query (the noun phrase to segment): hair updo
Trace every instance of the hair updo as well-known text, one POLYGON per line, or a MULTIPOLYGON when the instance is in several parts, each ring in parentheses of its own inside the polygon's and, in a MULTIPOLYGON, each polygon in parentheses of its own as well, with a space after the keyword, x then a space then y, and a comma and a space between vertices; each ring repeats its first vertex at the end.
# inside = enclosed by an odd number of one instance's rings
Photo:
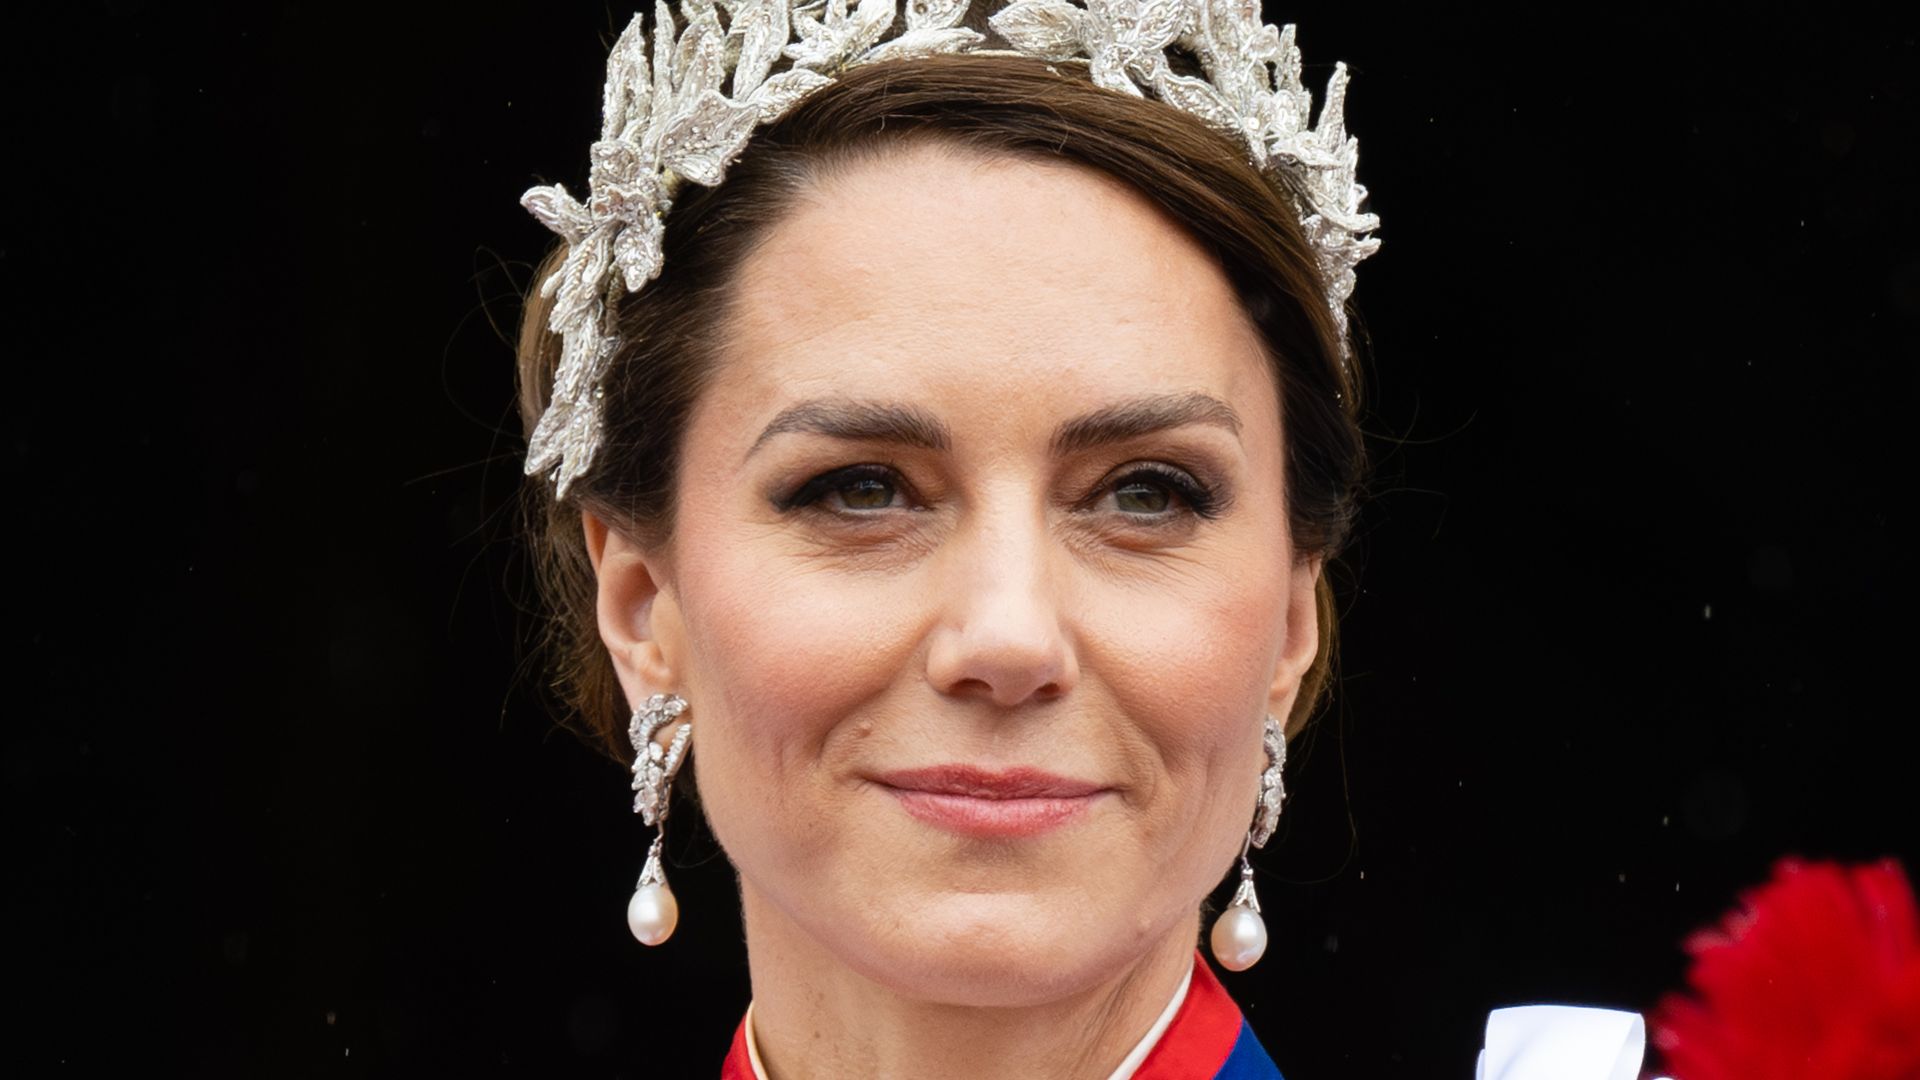
MULTIPOLYGON (((584 508, 644 546, 661 545, 673 532, 676 474, 687 417, 711 374, 734 277, 759 241, 822 176, 918 139, 943 141, 978 153, 1076 163, 1127 183, 1187 231, 1221 265, 1262 339, 1281 401, 1288 517, 1298 556, 1336 556, 1349 534, 1365 466, 1357 370, 1341 361, 1341 345, 1313 252, 1303 236, 1292 193, 1250 163, 1240 145, 1176 107, 1095 86, 1080 67, 1022 57, 961 54, 885 62, 852 69, 755 133, 719 187, 682 186, 665 220, 663 272, 638 293, 622 294, 615 315, 621 344, 603 381, 604 439, 592 465, 559 501, 545 475, 527 478, 524 505, 541 590, 550 608, 545 636, 554 684, 579 735, 621 762, 632 759, 625 735, 629 710, 596 624, 597 587, 579 516, 584 508)), ((524 309, 518 349, 519 407, 530 434, 549 403, 561 344, 547 328, 549 304, 535 291, 524 309)), ((1322 574, 1316 597, 1320 645, 1286 725, 1299 731, 1328 687, 1337 618, 1328 577, 1322 574)), ((538 267, 536 284, 553 271, 566 252, 562 244, 538 267)))

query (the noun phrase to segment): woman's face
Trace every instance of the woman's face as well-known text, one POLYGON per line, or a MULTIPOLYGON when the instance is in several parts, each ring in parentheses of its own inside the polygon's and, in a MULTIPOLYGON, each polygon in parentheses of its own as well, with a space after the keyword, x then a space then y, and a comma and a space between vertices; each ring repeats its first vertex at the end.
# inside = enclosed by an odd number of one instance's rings
POLYGON ((1223 274, 1200 248, 1129 188, 1080 167, 981 156, 929 144, 836 172, 765 238, 740 278, 721 360, 686 429, 671 547, 645 553, 600 530, 601 624, 629 696, 673 689, 690 700, 694 765, 706 815, 740 874, 751 936, 783 933, 897 991, 931 1001, 1030 1004, 1094 985, 1175 938, 1192 947, 1199 905, 1233 862, 1255 809, 1264 715, 1285 716, 1315 645, 1312 562, 1296 562, 1287 530, 1279 408, 1268 363, 1223 274))

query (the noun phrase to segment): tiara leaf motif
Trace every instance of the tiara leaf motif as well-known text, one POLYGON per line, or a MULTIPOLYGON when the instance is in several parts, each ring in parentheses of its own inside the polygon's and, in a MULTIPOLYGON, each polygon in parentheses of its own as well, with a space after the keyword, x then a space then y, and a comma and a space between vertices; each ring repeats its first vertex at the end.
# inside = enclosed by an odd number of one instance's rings
MULTIPOLYGON (((534 217, 568 244, 562 263, 539 287, 553 302, 547 326, 563 340, 551 400, 530 438, 525 474, 549 474, 559 500, 592 464, 603 434, 602 381, 619 343, 611 314, 621 292, 637 292, 662 271, 664 219, 682 182, 716 187, 756 130, 855 65, 933 55, 986 52, 984 35, 960 25, 974 0, 907 0, 902 33, 883 41, 901 13, 895 0, 681 0, 682 28, 665 0, 655 0, 651 43, 636 12, 609 52, 600 137, 590 148, 588 197, 579 202, 560 183, 533 187, 520 200, 534 217)), ((1309 124, 1314 102, 1303 84, 1294 28, 1262 23, 1258 0, 1014 0, 986 20, 1014 53, 1057 62, 1084 61, 1095 84, 1116 92, 1161 100, 1240 140, 1256 168, 1281 173, 1316 258, 1344 352, 1355 266, 1378 249, 1378 217, 1362 209, 1367 190, 1355 180, 1359 144, 1344 126, 1345 64, 1336 64, 1316 124, 1309 124), (1173 70, 1170 48, 1197 60, 1203 78, 1173 70)))

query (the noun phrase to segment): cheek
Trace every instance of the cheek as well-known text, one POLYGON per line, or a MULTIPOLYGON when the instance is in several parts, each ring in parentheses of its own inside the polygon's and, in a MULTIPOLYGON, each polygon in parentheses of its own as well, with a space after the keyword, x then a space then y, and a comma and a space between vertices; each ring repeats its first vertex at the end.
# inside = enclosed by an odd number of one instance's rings
MULTIPOLYGON (((1261 769, 1260 732, 1284 621, 1289 578, 1277 572, 1223 573, 1211 566, 1147 591, 1105 590, 1087 609, 1082 660, 1132 725, 1141 776, 1154 780, 1142 801, 1156 841, 1170 849, 1204 852, 1199 861, 1210 865, 1225 857, 1223 845, 1237 849, 1240 832, 1251 818, 1261 769)), ((1241 565, 1255 567, 1263 564, 1251 559, 1241 565)))
POLYGON ((1154 727, 1154 733, 1168 746, 1170 760, 1182 760, 1181 746, 1218 744, 1223 733, 1259 726, 1283 631, 1288 582, 1284 575, 1263 573, 1231 574, 1209 568, 1174 588, 1103 596, 1089 612, 1085 646, 1089 661, 1129 711, 1154 727))
POLYGON ((686 627, 688 695, 702 712, 694 759, 708 815, 724 846, 750 859, 761 826, 733 828, 755 822, 804 821, 811 823, 778 846, 788 859, 804 856, 793 841, 817 847, 831 838, 831 818, 821 813, 847 793, 823 765, 831 742, 862 739, 867 731, 862 712, 909 671, 919 633, 910 591, 902 586, 811 570, 784 557, 776 538, 745 533, 721 536, 686 530, 685 555, 676 559, 676 578, 686 627))

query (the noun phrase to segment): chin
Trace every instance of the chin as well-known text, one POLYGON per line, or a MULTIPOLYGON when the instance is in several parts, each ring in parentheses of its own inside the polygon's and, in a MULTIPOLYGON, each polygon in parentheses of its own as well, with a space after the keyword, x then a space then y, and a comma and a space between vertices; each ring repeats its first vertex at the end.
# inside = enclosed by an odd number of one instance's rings
POLYGON ((1067 998, 1115 978, 1147 955, 1174 926, 1155 927, 1086 905, 1083 894, 1044 899, 1022 894, 951 894, 923 898, 911 908, 917 914, 870 927, 860 942, 844 942, 843 956, 860 974, 906 997, 931 1003, 980 1007, 1031 1007, 1067 998))

